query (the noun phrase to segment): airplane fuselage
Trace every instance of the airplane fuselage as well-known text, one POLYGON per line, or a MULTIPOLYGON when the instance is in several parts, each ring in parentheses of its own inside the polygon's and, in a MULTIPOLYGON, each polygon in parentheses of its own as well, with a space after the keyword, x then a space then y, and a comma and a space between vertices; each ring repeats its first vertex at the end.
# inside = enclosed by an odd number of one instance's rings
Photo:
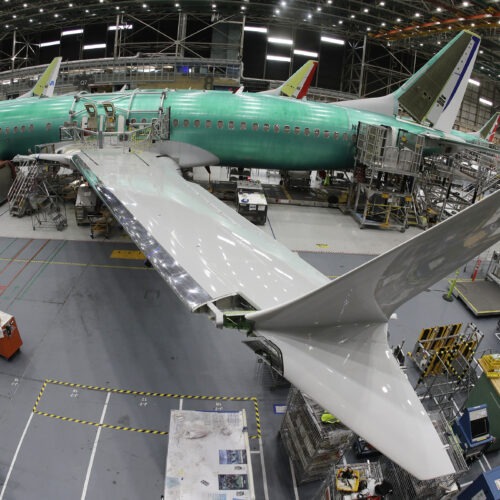
MULTIPOLYGON (((416 134, 427 132, 428 128, 375 113, 266 95, 252 94, 235 95, 225 92, 141 90, 106 94, 83 94, 5 101, 0 103, 0 159, 9 159, 19 153, 35 152, 35 145, 60 142, 60 127, 70 124, 87 128, 88 114, 84 104, 93 103, 99 115, 105 115, 102 103, 112 103, 115 111, 112 130, 121 131, 149 123, 159 116, 159 108, 165 113, 169 110, 170 140, 194 145, 218 157, 221 165, 260 168, 307 170, 328 169, 348 169, 353 168, 358 122, 382 125, 416 134)), ((441 135, 438 131, 432 130, 433 135, 441 135)))

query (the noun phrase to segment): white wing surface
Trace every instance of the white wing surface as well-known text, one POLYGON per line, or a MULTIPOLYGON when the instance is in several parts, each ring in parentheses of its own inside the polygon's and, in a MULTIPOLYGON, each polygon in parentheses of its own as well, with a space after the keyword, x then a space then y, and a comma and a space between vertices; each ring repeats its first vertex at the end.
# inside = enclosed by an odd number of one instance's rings
POLYGON ((177 162, 165 156, 164 146, 158 144, 155 151, 131 153, 119 148, 67 153, 159 272, 193 311, 220 298, 239 294, 256 310, 245 314, 256 336, 264 336, 281 351, 285 376, 300 389, 307 393, 363 437, 418 478, 427 479, 455 472, 451 462, 433 426, 411 386, 400 370, 387 344, 387 321, 393 311, 403 303, 500 239, 500 192, 359 268, 332 282, 298 257, 202 188, 181 178, 177 162))

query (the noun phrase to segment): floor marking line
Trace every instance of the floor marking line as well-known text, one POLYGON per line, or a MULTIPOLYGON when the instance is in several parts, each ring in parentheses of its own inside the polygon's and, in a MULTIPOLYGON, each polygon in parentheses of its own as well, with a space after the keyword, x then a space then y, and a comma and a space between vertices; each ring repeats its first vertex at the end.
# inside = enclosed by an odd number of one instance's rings
POLYGON ((297 485, 295 473, 292 461, 290 457, 289 458, 289 463, 291 472, 293 489, 295 498, 295 500, 299 500, 299 497, 297 485))
MULTIPOLYGON (((35 253, 31 259, 27 260, 27 261, 15 274, 0 294, 0 296, 4 294, 5 290, 7 290, 22 273, 28 266, 36 256, 37 255, 42 251, 49 242, 47 239, 35 253)), ((10 263, 2 271, 2 272, 9 267, 10 263)), ((32 241, 34 240, 29 240, 32 241)))
MULTIPOLYGON (((99 427, 97 431, 93 446, 89 463, 87 470, 86 476, 82 493, 81 500, 85 500, 86 496, 89 482, 94 460, 99 439, 102 428, 103 427, 99 427)), ((104 420, 111 394, 112 393, 108 393, 104 405, 99 424, 102 424, 104 420)))
POLYGON ((184 401, 182 397, 179 402, 179 410, 182 410, 183 408, 183 401, 184 401))
POLYGON ((7 261, 11 262, 24 264, 29 263, 39 264, 58 265, 62 265, 79 267, 98 268, 121 269, 143 270, 150 271, 154 271, 154 269, 144 266, 122 265, 102 264, 82 263, 74 262, 54 261, 50 261, 38 259, 14 259, 10 258, 0 257, 0 261, 7 261))
POLYGON ((259 435, 258 440, 259 438, 259 448, 260 458, 262 470, 262 475, 264 492, 264 496, 265 500, 269 500, 268 484, 267 477, 267 472, 265 466, 264 454, 263 447, 262 439, 259 435))
POLYGON ((258 400, 255 396, 248 397, 210 396, 196 396, 140 391, 135 391, 87 385, 60 381, 52 379, 46 379, 43 384, 40 392, 33 408, 33 413, 58 420, 85 425, 89 425, 99 427, 115 430, 119 430, 158 435, 168 435, 168 431, 155 430, 140 428, 134 428, 84 420, 76 418, 64 416, 38 410, 38 406, 48 384, 64 386, 65 387, 77 388, 117 394, 146 396, 157 397, 168 397, 181 400, 180 409, 182 409, 183 399, 203 400, 234 401, 253 402, 254 414, 257 433, 249 436, 249 439, 261 439, 261 427, 258 400))
POLYGON ((32 411, 35 412, 37 411, 37 408, 45 389, 47 385, 47 381, 44 381, 38 395, 34 406, 32 411))
POLYGON ((4 482, 2 489, 0 492, 0 500, 3 500, 5 492, 18 455, 32 419, 35 413, 31 412, 30 416, 26 424, 15 452, 13 458, 6 476, 4 482))
POLYGON ((75 383, 60 381, 53 379, 46 379, 47 384, 60 385, 70 387, 106 392, 131 395, 147 396, 162 397, 178 399, 193 399, 210 400, 233 401, 255 401, 258 399, 254 396, 247 396, 243 397, 237 396, 218 396, 196 395, 191 395, 167 393, 140 391, 113 388, 87 385, 75 383))

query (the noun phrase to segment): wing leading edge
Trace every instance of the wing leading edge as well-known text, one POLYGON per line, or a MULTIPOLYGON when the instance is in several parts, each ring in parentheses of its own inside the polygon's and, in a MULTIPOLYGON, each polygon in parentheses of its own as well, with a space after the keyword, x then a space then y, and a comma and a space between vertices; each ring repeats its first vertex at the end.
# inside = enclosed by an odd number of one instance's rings
POLYGON ((418 478, 427 479, 454 472, 450 459, 414 391, 400 370, 387 345, 387 319, 395 308, 499 239, 500 191, 443 223, 332 282, 200 187, 181 179, 176 161, 163 156, 160 146, 156 151, 131 153, 115 149, 71 153, 72 160, 98 192, 156 268, 193 311, 205 302, 236 293, 246 298, 257 311, 245 315, 254 326, 254 332, 269 339, 282 351, 286 378, 340 418, 355 431, 418 478))

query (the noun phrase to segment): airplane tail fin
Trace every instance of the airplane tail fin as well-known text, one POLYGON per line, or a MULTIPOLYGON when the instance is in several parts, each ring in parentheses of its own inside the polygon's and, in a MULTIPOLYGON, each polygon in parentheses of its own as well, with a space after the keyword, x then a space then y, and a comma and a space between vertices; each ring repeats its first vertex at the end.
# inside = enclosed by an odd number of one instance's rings
POLYGON ((51 97, 54 91, 55 85, 58 75, 62 57, 55 57, 52 61, 39 79, 35 86, 28 92, 20 96, 20 98, 33 97, 51 97))
POLYGON ((500 122, 500 112, 496 112, 483 126, 477 133, 479 137, 489 142, 494 142, 495 134, 499 130, 500 122))
POLYGON ((383 453, 421 480, 454 473, 454 469, 445 449, 415 392, 401 371, 387 344, 387 330, 389 317, 398 307, 500 240, 500 190, 489 197, 423 233, 337 279, 291 302, 246 315, 256 333, 261 334, 278 348, 282 356, 284 376, 293 384, 306 393, 383 453))
POLYGON ((275 89, 264 91, 259 93, 274 95, 281 95, 298 99, 302 99, 306 96, 314 75, 317 68, 318 62, 316 61, 309 60, 300 68, 287 80, 280 86, 275 89))
POLYGON ((387 96, 349 101, 335 104, 345 107, 352 107, 368 111, 372 111, 388 115, 395 115, 399 105, 419 123, 429 122, 434 128, 447 132, 451 131, 460 107, 479 48, 480 38, 476 35, 468 31, 462 31, 435 55, 418 71, 397 90, 387 96))

